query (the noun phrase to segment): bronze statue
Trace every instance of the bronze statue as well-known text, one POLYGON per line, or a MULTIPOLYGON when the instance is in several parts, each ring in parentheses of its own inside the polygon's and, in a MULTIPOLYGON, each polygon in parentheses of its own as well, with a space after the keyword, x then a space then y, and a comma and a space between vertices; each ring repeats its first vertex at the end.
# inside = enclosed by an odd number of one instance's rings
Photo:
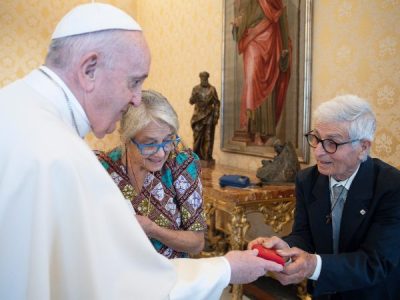
POLYGON ((191 121, 191 125, 193 132, 193 150, 198 155, 201 160, 211 163, 215 163, 212 156, 214 140, 215 127, 218 121, 220 112, 220 102, 215 87, 208 83, 209 73, 204 71, 199 74, 200 80, 200 84, 194 87, 190 98, 190 104, 194 105, 194 112, 191 121))
POLYGON ((273 160, 262 160, 262 164, 263 166, 258 169, 256 175, 263 183, 270 183, 277 184, 294 182, 297 173, 300 169, 300 166, 295 149, 292 143, 289 142, 282 144, 278 138, 273 144, 275 151, 277 154, 273 160))

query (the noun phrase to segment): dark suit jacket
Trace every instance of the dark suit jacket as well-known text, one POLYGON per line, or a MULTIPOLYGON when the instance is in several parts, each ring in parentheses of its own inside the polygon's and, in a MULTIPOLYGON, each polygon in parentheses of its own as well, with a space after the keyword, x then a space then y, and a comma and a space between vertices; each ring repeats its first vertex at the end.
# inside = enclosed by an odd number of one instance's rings
POLYGON ((311 253, 318 253, 323 261, 320 275, 317 281, 309 281, 309 291, 316 298, 322 295, 332 294, 332 299, 400 299, 400 171, 378 159, 368 158, 360 167, 348 193, 342 216, 339 244, 339 254, 334 256, 332 248, 332 230, 331 223, 326 224, 326 217, 330 211, 329 178, 319 173, 316 166, 308 168, 299 172, 296 181, 296 207, 295 218, 292 233, 283 239, 291 246, 295 246, 311 253))

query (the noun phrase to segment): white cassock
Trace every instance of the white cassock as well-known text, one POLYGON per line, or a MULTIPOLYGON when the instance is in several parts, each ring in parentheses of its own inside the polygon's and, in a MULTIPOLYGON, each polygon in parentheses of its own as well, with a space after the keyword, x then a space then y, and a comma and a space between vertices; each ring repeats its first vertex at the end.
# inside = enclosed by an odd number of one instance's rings
MULTIPOLYGON (((98 161, 89 147, 76 132, 72 124, 70 112, 61 89, 52 81, 36 69, 27 76, 0 90, 0 299, 80 299, 84 300, 99 299, 115 300, 130 299, 218 299, 230 279, 230 265, 224 257, 204 259, 181 259, 169 260, 156 252, 130 210, 118 188, 98 161)), ((89 127, 85 113, 63 82, 50 71, 45 69, 62 85, 72 101, 72 106, 81 137, 88 132, 89 127)))

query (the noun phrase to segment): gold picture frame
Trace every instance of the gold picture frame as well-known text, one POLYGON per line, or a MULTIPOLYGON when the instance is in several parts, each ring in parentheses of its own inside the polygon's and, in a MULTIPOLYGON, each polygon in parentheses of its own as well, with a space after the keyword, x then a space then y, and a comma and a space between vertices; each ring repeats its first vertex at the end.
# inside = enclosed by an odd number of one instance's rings
MULTIPOLYGON (((275 157, 274 142, 278 139, 283 143, 290 142, 294 145, 300 162, 309 163, 309 147, 303 135, 310 129, 311 83, 311 70, 312 0, 224 0, 223 5, 224 18, 223 35, 222 105, 221 150, 231 152, 268 158, 275 157), (242 3, 256 1, 256 4, 264 1, 264 5, 270 2, 282 3, 285 8, 285 24, 291 43, 291 57, 290 78, 287 89, 280 115, 276 119, 274 134, 261 140, 258 144, 251 134, 249 129, 242 129, 240 119, 241 114, 240 110, 244 78, 243 53, 239 54, 238 47, 239 43, 235 26, 238 14, 238 4, 242 1, 242 3), (241 132, 249 136, 241 137, 241 132)), ((262 119, 267 114, 262 114, 262 119)))

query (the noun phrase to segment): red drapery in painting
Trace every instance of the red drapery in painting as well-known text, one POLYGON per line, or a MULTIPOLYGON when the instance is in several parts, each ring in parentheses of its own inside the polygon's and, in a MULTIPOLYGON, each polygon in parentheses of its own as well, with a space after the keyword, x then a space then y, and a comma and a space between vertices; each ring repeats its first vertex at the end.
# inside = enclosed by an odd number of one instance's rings
MULTIPOLYGON (((264 12, 266 18, 254 27, 248 28, 244 33, 238 44, 239 53, 243 55, 244 73, 244 79, 241 99, 240 120, 240 124, 242 128, 247 127, 247 110, 253 111, 258 108, 275 89, 276 108, 275 115, 276 123, 278 122, 281 114, 285 98, 290 77, 290 68, 285 72, 281 72, 279 65, 282 52, 282 38, 279 23, 279 19, 283 11, 284 7, 281 0, 257 0, 264 12)), ((291 51, 289 44, 289 56, 291 51)))

